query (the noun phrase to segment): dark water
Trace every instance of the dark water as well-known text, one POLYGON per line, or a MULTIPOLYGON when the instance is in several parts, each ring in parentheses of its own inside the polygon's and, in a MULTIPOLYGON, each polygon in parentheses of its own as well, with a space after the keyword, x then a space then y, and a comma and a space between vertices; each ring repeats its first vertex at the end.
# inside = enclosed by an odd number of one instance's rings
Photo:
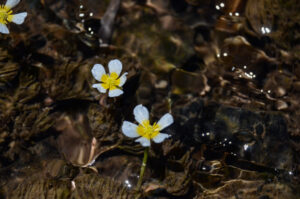
POLYGON ((8 24, 10 35, 0 34, 0 198, 143 198, 174 199, 178 198, 205 199, 299 199, 300 143, 300 49, 299 42, 300 4, 295 0, 232 0, 228 1, 202 0, 97 0, 80 1, 24 0, 14 8, 15 13, 27 11, 28 16, 22 25, 8 24), (152 143, 141 191, 135 190, 143 157, 143 147, 122 134, 121 127, 123 120, 134 122, 133 108, 140 103, 149 108, 151 121, 155 121, 168 111, 174 116, 174 124, 164 131, 173 136, 160 144, 152 143), (127 80, 123 88, 124 94, 115 98, 109 98, 91 87, 96 82, 90 72, 94 64, 99 63, 106 67, 111 59, 119 59, 123 64, 123 71, 128 72, 127 80))

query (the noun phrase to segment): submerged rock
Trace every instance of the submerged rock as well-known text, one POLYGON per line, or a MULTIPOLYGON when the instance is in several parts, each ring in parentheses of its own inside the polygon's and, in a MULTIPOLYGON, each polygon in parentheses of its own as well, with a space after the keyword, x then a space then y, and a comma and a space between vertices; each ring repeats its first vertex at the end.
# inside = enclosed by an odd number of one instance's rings
POLYGON ((37 198, 58 198, 63 199, 72 198, 76 199, 85 198, 114 198, 131 199, 136 195, 121 184, 115 181, 108 178, 104 178, 100 177, 96 174, 84 174, 73 179, 67 179, 63 180, 55 179, 42 179, 28 180, 21 183, 14 189, 14 191, 5 188, 2 192, 4 192, 8 198, 22 198, 26 199, 37 198))
POLYGON ((293 152, 289 142, 289 137, 287 131, 287 125, 283 116, 277 113, 273 112, 253 111, 245 109, 226 106, 214 103, 204 103, 201 99, 197 98, 181 107, 175 105, 174 114, 177 122, 175 128, 175 136, 191 146, 200 146, 199 144, 207 145, 207 149, 206 153, 207 158, 216 153, 223 153, 227 152, 233 156, 250 161, 257 164, 264 165, 271 168, 293 170, 293 152))

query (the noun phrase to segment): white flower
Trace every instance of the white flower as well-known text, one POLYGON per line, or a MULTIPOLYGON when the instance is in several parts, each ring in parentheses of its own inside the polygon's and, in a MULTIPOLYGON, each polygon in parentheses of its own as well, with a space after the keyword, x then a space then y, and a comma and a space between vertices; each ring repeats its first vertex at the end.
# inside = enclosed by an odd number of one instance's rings
POLYGON ((147 108, 142 105, 137 105, 134 109, 133 114, 134 112, 135 119, 139 124, 139 125, 126 121, 123 122, 122 127, 122 133, 129 137, 134 138, 141 137, 135 140, 136 142, 140 142, 141 145, 145 147, 149 147, 150 146, 150 142, 151 138, 155 143, 160 143, 164 141, 165 139, 170 137, 171 135, 160 133, 161 129, 162 130, 173 123, 173 119, 172 115, 168 113, 164 115, 163 116, 158 122, 151 125, 149 119, 149 113, 147 109, 147 108))
POLYGON ((23 12, 18 14, 11 14, 13 13, 11 9, 17 5, 20 1, 21 0, 7 0, 6 4, 4 5, 0 5, 0 32, 5 34, 9 34, 9 31, 6 25, 7 24, 10 22, 13 22, 17 24, 22 24, 24 21, 27 15, 27 12, 23 12))
POLYGON ((103 65, 99 64, 95 64, 92 69, 91 71, 93 76, 96 80, 100 81, 101 83, 92 85, 93 88, 97 88, 99 92, 104 93, 108 90, 109 90, 108 96, 111 97, 115 97, 119 96, 123 94, 122 87, 126 81, 126 75, 129 73, 125 72, 122 76, 119 77, 120 74, 122 70, 122 64, 118 59, 114 59, 109 62, 108 65, 109 70, 109 74, 106 74, 103 65))

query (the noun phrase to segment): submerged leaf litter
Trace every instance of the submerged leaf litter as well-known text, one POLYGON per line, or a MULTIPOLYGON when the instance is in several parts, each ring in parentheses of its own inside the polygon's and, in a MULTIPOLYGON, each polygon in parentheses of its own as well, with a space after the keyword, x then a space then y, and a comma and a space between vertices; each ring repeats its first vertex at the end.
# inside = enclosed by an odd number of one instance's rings
POLYGON ((28 12, 26 19, 22 25, 8 24, 10 35, 1 34, 0 47, 0 198, 136 198, 151 198, 166 199, 171 198, 212 199, 223 198, 264 199, 299 198, 300 132, 300 69, 299 38, 300 8, 297 0, 237 0, 227 1, 207 0, 153 0, 143 1, 121 0, 86 1, 22 0, 14 9, 14 13, 28 12), (170 136, 162 143, 152 142, 141 191, 135 190, 142 161, 143 146, 122 134, 121 127, 124 120, 134 121, 132 111, 137 104, 142 104, 149 109, 151 121, 158 121, 165 113, 170 112, 174 118, 174 123, 163 131, 170 136), (91 86, 96 83, 91 73, 92 67, 99 62, 107 69, 109 60, 119 59, 128 75, 125 83, 122 87, 123 94, 116 98, 108 98, 91 86))

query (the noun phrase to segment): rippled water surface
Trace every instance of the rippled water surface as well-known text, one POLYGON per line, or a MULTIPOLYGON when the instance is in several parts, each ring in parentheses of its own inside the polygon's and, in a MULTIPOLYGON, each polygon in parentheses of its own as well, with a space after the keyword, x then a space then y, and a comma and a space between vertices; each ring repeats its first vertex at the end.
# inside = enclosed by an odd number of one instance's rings
POLYGON ((16 13, 25 11, 29 14, 22 25, 8 24, 10 34, 0 34, 0 198, 90 198, 113 199, 121 198, 170 199, 300 199, 299 173, 300 169, 300 44, 300 3, 296 0, 99 0, 22 0, 14 9, 16 13), (156 121, 167 112, 173 115, 174 123, 163 131, 173 136, 160 144, 152 143, 141 190, 136 190, 144 149, 140 144, 122 134, 121 127, 124 120, 134 122, 133 108, 141 103, 149 109, 151 121, 156 121), (127 80, 123 87, 124 94, 112 99, 91 86, 96 83, 91 72, 93 65, 99 63, 106 67, 111 59, 119 59, 123 65, 123 71, 128 72, 127 80))

